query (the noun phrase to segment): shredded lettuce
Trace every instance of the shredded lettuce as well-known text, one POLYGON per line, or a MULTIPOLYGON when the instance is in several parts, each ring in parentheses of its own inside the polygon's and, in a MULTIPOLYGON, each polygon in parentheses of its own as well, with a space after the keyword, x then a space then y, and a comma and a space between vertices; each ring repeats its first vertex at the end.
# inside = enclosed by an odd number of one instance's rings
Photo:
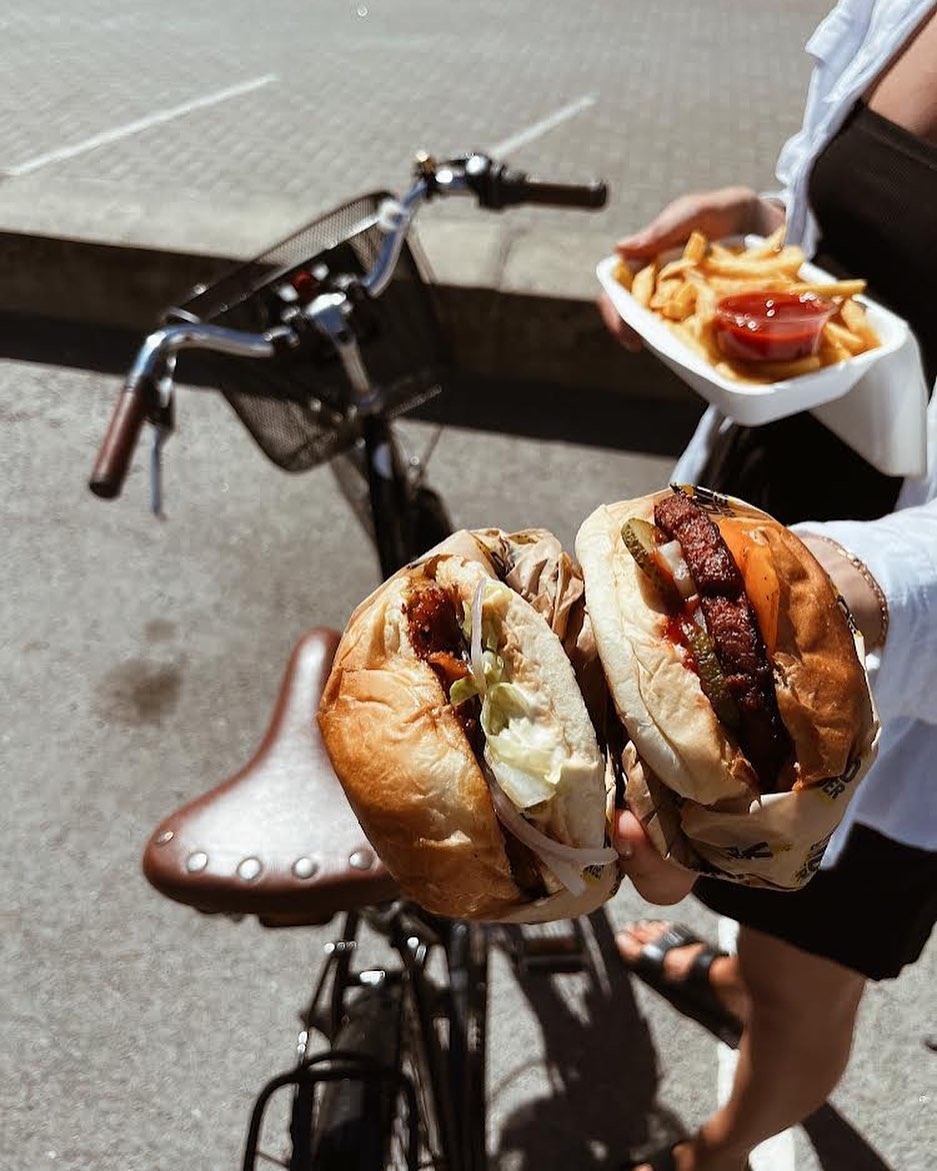
POLYGON ((501 681, 489 687, 482 704, 481 723, 486 737, 485 756, 496 778, 515 806, 520 809, 528 809, 552 798, 562 778, 564 761, 567 754, 559 725, 549 718, 549 712, 542 700, 531 692, 512 683, 501 681))
MULTIPOLYGON (((482 680, 475 669, 467 678, 455 682, 450 693, 450 702, 456 706, 475 695, 481 695, 481 725, 485 735, 485 758, 496 779, 514 806, 520 810, 528 810, 551 800, 563 778, 567 753, 561 729, 542 697, 512 681, 509 664, 499 652, 502 639, 500 606, 511 598, 511 591, 500 582, 486 581, 476 594, 481 603, 482 680)), ((466 639, 471 642, 478 618, 472 605, 467 605, 463 629, 466 639)))

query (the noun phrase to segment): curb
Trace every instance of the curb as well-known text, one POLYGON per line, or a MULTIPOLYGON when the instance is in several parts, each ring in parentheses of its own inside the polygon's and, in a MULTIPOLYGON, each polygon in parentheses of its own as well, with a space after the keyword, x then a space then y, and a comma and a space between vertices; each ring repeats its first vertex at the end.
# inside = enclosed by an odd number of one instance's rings
MULTIPOLYGON (((440 305, 458 364, 465 373, 503 380, 540 381, 567 388, 587 387, 625 396, 687 404, 695 401, 692 391, 648 354, 626 357, 605 333, 595 309, 594 265, 608 247, 604 232, 528 230, 502 222, 471 223, 426 217, 418 229, 418 239, 435 275, 440 305)), ((5 275, 0 287, 0 312, 47 317, 79 324, 114 327, 146 334, 165 309, 197 283, 210 283, 232 265, 257 253, 255 242, 233 249, 225 256, 198 250, 177 250, 127 241, 117 243, 15 231, 0 231, 0 265, 5 275)), ((159 225, 151 225, 151 235, 158 235, 159 225)))

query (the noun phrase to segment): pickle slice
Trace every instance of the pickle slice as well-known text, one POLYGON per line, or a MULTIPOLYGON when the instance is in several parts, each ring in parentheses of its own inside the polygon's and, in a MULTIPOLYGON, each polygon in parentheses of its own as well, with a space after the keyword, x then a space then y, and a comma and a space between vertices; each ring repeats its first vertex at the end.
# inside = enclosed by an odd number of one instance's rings
POLYGON ((621 535, 626 547, 642 571, 661 595, 669 608, 679 608, 682 604, 682 598, 673 580, 661 565, 659 560, 655 555, 658 544, 658 531, 654 525, 640 518, 631 518, 622 525, 621 535))
POLYGON ((686 619, 680 624, 695 661, 702 691, 709 701, 718 719, 730 729, 737 729, 741 722, 739 709, 729 690, 725 675, 718 660, 713 640, 707 631, 692 621, 686 619))

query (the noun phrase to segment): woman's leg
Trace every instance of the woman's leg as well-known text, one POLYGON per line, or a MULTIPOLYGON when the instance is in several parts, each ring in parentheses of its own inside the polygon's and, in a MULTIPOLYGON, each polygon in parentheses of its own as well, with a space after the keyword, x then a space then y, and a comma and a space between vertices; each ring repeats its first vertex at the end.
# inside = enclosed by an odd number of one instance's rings
POLYGON ((741 1171, 751 1150, 764 1140, 805 1119, 824 1103, 847 1066, 857 1011, 864 986, 863 976, 831 961, 814 956, 772 937, 742 926, 738 941, 738 960, 749 997, 749 1015, 739 1048, 739 1057, 731 1097, 689 1142, 676 1150, 679 1171, 741 1171))

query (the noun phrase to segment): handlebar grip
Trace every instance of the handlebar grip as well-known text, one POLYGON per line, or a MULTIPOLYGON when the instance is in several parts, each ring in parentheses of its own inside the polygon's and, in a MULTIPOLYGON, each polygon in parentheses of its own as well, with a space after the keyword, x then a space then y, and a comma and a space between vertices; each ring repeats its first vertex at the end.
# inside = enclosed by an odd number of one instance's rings
POLYGON ((607 205, 608 187, 603 181, 594 181, 587 184, 570 184, 544 181, 521 172, 504 168, 493 178, 497 194, 496 198, 499 205, 533 204, 590 210, 597 210, 607 205))
POLYGON ((117 400, 106 435, 101 445, 89 482, 90 489, 95 495, 104 499, 112 499, 120 495, 143 424, 147 418, 151 404, 151 392, 147 384, 139 383, 125 385, 117 400))

